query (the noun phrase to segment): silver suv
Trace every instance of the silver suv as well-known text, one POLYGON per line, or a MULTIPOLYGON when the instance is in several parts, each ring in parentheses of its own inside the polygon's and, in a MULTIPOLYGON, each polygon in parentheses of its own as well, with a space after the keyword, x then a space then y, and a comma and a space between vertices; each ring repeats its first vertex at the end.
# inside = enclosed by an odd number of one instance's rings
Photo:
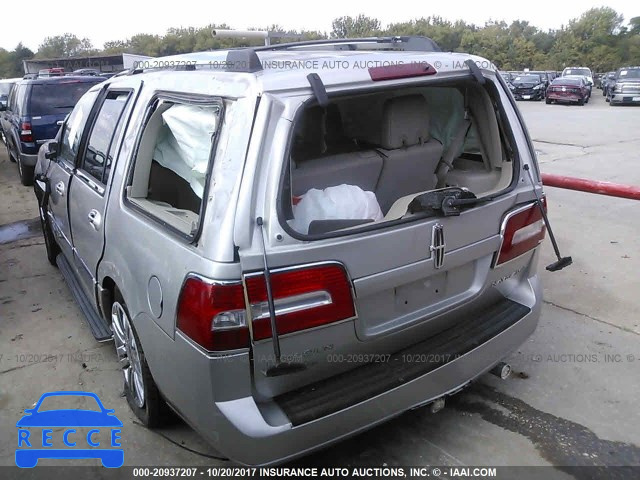
POLYGON ((170 407, 224 455, 245 465, 283 462, 362 431, 413 408, 441 401, 493 368, 527 339, 538 323, 542 295, 537 270, 539 244, 544 236, 542 190, 534 150, 508 87, 488 60, 464 54, 440 52, 432 41, 395 38, 311 42, 192 54, 152 61, 95 87, 83 96, 54 139, 39 152, 35 187, 49 261, 58 265, 98 341, 114 340, 130 407, 147 427, 161 425, 170 407))

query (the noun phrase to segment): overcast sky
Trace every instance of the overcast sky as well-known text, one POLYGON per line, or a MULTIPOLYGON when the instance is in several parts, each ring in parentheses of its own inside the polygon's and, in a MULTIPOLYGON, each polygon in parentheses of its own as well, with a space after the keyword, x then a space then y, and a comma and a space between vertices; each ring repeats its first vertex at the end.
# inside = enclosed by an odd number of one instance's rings
POLYGON ((31 0, 25 3, 5 1, 0 8, 0 18, 5 19, 0 24, 0 47, 11 50, 21 41, 35 52, 45 37, 66 33, 89 38, 95 47, 102 48, 105 41, 125 39, 139 33, 164 34, 169 27, 202 27, 212 23, 228 23, 232 28, 265 27, 274 23, 290 29, 318 30, 330 33, 332 20, 339 16, 365 14, 379 19, 383 25, 431 15, 438 15, 450 20, 462 19, 468 23, 483 24, 488 20, 525 20, 542 29, 558 28, 590 8, 605 5, 624 15, 626 21, 635 16, 640 16, 640 2, 628 0, 582 0, 577 2, 552 0, 475 0, 427 2, 378 2, 370 0, 335 0, 307 1, 303 0, 257 1, 192 0, 145 2, 133 0, 111 0, 94 2, 85 0, 31 0), (10 10, 16 8, 25 14, 23 18, 10 10))

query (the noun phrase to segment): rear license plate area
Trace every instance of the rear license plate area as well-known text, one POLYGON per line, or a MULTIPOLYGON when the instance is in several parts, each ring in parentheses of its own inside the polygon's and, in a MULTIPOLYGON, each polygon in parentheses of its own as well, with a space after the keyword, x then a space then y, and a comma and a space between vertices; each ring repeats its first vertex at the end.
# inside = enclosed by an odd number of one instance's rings
POLYGON ((447 272, 443 272, 399 287, 394 288, 394 302, 396 307, 396 311, 400 313, 410 312, 422 307, 426 304, 433 304, 445 298, 446 294, 447 272))

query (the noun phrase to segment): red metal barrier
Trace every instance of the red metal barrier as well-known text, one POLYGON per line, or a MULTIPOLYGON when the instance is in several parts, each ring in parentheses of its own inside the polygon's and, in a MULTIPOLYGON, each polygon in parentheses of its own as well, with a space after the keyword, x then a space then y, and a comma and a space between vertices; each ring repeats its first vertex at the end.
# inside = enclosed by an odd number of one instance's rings
POLYGON ((640 200, 640 187, 585 179, 542 173, 542 181, 545 186, 562 188, 604 195, 612 196, 631 199, 640 200))

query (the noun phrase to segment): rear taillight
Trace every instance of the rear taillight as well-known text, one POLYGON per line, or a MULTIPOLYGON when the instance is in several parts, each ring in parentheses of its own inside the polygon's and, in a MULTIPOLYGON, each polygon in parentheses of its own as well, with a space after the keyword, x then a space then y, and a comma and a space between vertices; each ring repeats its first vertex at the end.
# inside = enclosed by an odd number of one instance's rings
POLYGON ((249 331, 247 323, 243 287, 241 283, 220 283, 207 281, 197 277, 188 277, 183 286, 178 303, 177 316, 177 328, 195 342, 207 350, 212 351, 225 351, 249 347, 249 331))
MULTIPOLYGON (((503 221, 501 233, 503 238, 501 246, 495 261, 494 266, 498 266, 523 254, 538 246, 544 238, 545 234, 545 225, 538 205, 534 203, 517 209, 507 214, 503 221)), ((546 212, 546 201, 543 196, 543 204, 546 212)))
MULTIPOLYGON (((332 263, 273 271, 270 276, 275 309, 278 334, 283 335, 355 317, 355 308, 349 279, 343 266, 332 263)), ((177 316, 177 328, 189 338, 208 351, 226 351, 250 347, 250 339, 243 283, 220 283, 190 275, 184 283, 178 303, 177 316)), ((272 337, 268 302, 264 273, 248 274, 245 283, 252 317, 253 340, 264 340, 272 337)))
POLYGON ((21 142, 27 143, 31 143, 33 142, 32 127, 30 123, 28 122, 23 122, 21 123, 20 134, 20 138, 21 142))
MULTIPOLYGON (((272 272, 270 276, 276 314, 276 322, 279 336, 355 317, 355 310, 350 282, 343 267, 338 264, 323 264, 272 272)), ((254 341, 272 337, 264 274, 248 275, 246 279, 247 296, 251 306, 253 320, 252 327, 254 341)))

